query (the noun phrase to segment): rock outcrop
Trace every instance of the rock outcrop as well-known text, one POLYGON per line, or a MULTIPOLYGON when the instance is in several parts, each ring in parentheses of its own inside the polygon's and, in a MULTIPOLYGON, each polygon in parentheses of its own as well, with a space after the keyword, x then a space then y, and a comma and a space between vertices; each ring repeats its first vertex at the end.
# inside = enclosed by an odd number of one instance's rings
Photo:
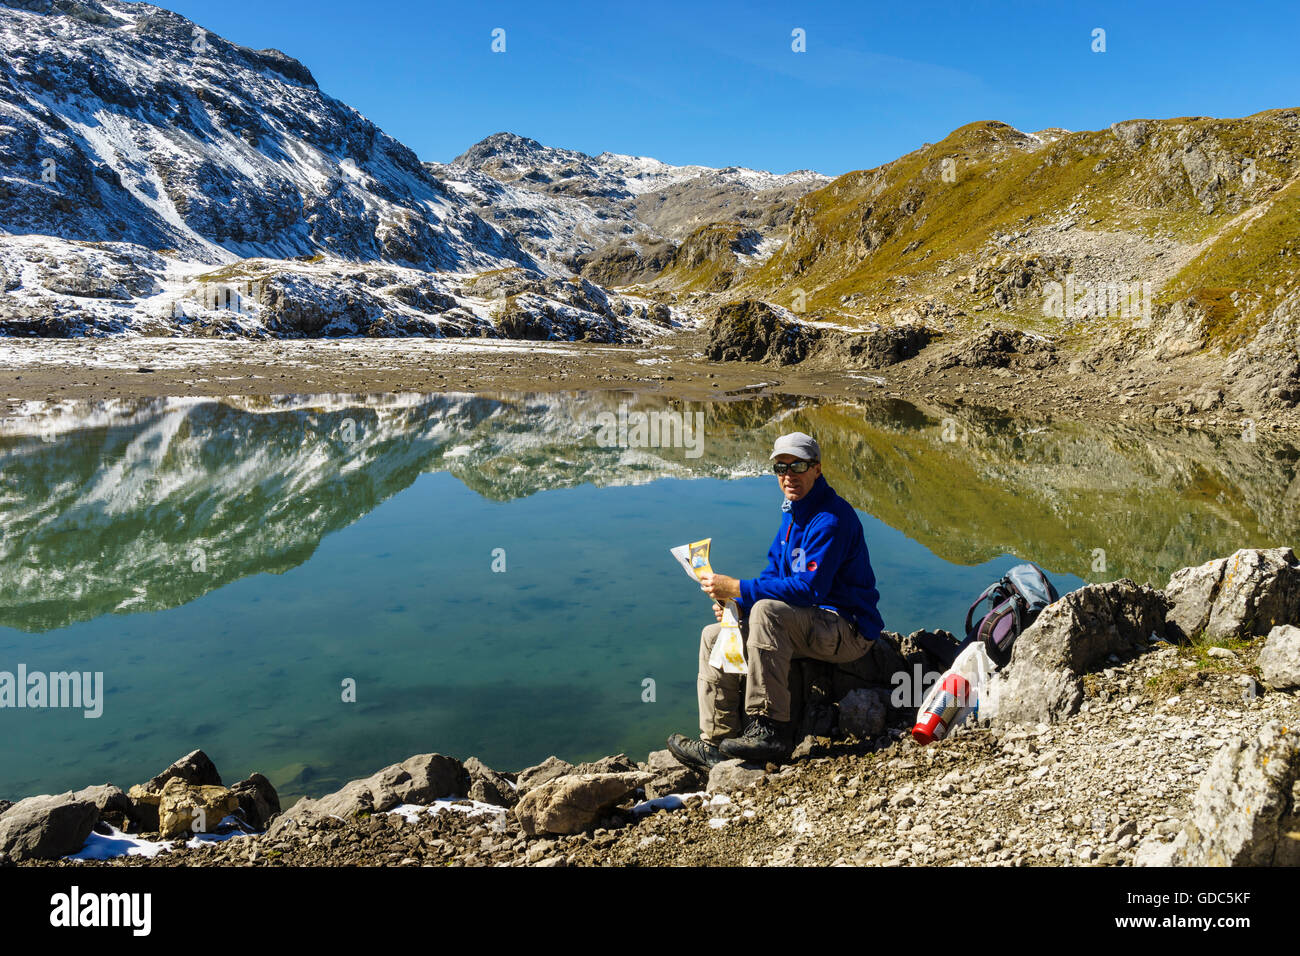
POLYGON ((1257 739, 1234 741, 1223 748, 1205 775, 1196 794, 1182 833, 1170 845, 1166 854, 1147 853, 1146 862, 1161 864, 1167 854, 1168 863, 1177 866, 1300 866, 1300 813, 1296 789, 1300 779, 1300 728, 1273 721, 1263 727, 1257 739))
POLYGON ((938 334, 925 325, 913 323, 851 331, 808 323, 787 310, 759 300, 743 300, 722 305, 708 326, 706 354, 711 361, 745 361, 785 366, 807 361, 837 368, 883 368, 916 356, 938 334))
POLYGON ((1300 628, 1293 625, 1280 625, 1271 629, 1258 661, 1263 679, 1276 690, 1294 690, 1300 688, 1300 628))
POLYGON ((1172 575, 1165 591, 1172 604, 1168 617, 1170 637, 1183 640, 1237 638, 1267 635, 1276 625, 1300 623, 1300 563, 1290 547, 1268 549, 1242 549, 1227 558, 1215 559, 1199 566, 1181 569, 1172 575))
POLYGON ((1115 582, 1085 586, 1048 606, 1015 642, 1010 663, 995 674, 981 705, 981 714, 1009 724, 1053 723, 1076 712, 1084 700, 1081 676, 1113 654, 1124 658, 1145 649, 1164 632, 1167 603, 1162 593, 1125 579, 1115 582))

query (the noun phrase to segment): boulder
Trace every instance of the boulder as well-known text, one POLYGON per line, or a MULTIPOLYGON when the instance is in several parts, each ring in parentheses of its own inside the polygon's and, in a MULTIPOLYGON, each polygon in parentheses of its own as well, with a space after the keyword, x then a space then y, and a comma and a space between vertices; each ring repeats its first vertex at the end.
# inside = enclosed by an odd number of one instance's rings
POLYGON ((802 361, 820 342, 822 330, 803 324, 793 313, 758 300, 743 300, 722 305, 707 326, 708 340, 705 347, 706 356, 711 362, 743 361, 790 365, 802 361))
POLYGON ((621 773, 589 774, 572 774, 552 779, 528 791, 520 800, 515 809, 516 816, 525 834, 533 836, 543 833, 574 834, 594 827, 603 816, 652 777, 649 773, 637 771, 621 773))
POLYGON ((581 763, 572 772, 582 774, 635 772, 641 769, 635 762, 625 754, 621 753, 614 756, 607 756, 593 762, 581 763))
POLYGON ((195 750, 180 758, 162 772, 143 785, 146 790, 153 792, 160 792, 168 780, 177 777, 190 784, 204 786, 223 786, 222 779, 211 759, 201 750, 195 750))
POLYGON ((839 701, 839 728, 841 732, 854 735, 860 739, 872 738, 883 732, 886 724, 889 695, 885 690, 870 688, 852 690, 839 701))
POLYGON ((555 756, 550 756, 540 764, 519 771, 516 777, 518 792, 521 796, 530 790, 565 775, 574 773, 576 768, 571 764, 555 756))
POLYGON ((0 815, 2 815, 10 808, 15 805, 12 801, 4 800, 0 800, 0 815))
POLYGON ((748 763, 738 759, 721 761, 711 769, 706 789, 711 793, 728 793, 752 787, 767 774, 764 766, 748 763))
POLYGON ((656 773, 663 773, 683 769, 684 765, 667 749, 652 752, 647 756, 646 766, 649 772, 656 773))
POLYGON ((0 851, 16 862, 39 859, 55 859, 81 850, 98 820, 99 810, 93 800, 79 798, 71 791, 58 795, 41 795, 23 799, 8 809, 0 820, 0 851))
POLYGON ((222 780, 212 760, 202 750, 195 750, 178 759, 162 772, 143 784, 136 784, 127 791, 135 814, 134 818, 142 831, 153 832, 159 830, 159 807, 163 788, 170 779, 179 779, 193 786, 222 786, 222 780))
POLYGON ((1270 631, 1264 647, 1259 656, 1258 662, 1263 679, 1272 687, 1279 690, 1288 690, 1300 688, 1300 628, 1292 625, 1279 625, 1270 631))
POLYGON ((1001 724, 1032 725, 1055 722, 1076 713, 1084 700, 1084 690, 1078 675, 1066 668, 1044 668, 1031 659, 1015 663, 1013 649, 1013 661, 1008 667, 996 673, 980 702, 980 715, 1001 724))
POLYGON ((675 768, 656 772, 651 780, 646 783, 644 787, 646 799, 654 799, 676 793, 698 792, 707 789, 706 778, 700 771, 679 765, 675 768))
POLYGON ((1160 591, 1125 580, 1085 586, 1049 605, 1015 642, 1009 664, 996 673, 981 702, 981 715, 1007 724, 1053 723, 1078 711, 1084 697, 1081 676, 1115 654, 1123 656, 1149 648, 1150 636, 1164 634, 1167 602, 1160 591))
POLYGON ((366 778, 349 782, 341 789, 318 799, 302 798, 273 822, 266 834, 273 839, 299 825, 309 825, 329 815, 348 820, 358 815, 384 812, 402 804, 426 805, 439 798, 467 796, 470 786, 469 774, 458 760, 438 754, 424 754, 411 757, 399 764, 391 765, 366 778))
POLYGON ((907 663, 900 649, 900 637, 890 632, 883 632, 880 637, 872 641, 866 654, 858 660, 832 665, 832 682, 830 693, 833 700, 840 700, 851 690, 875 686, 890 687, 897 672, 907 670, 907 663))
POLYGON ((119 788, 110 784, 84 788, 74 793, 75 798, 90 801, 95 804, 97 811, 97 824, 102 821, 124 831, 142 828, 143 821, 130 798, 119 788))
POLYGON ((265 830, 275 816, 281 812, 281 807, 277 792, 268 779, 260 773, 252 773, 250 777, 233 785, 230 790, 237 800, 240 813, 247 824, 257 830, 265 830))
POLYGON ((1184 828, 1185 842, 1173 852, 1170 863, 1177 866, 1300 866, 1300 809, 1297 805, 1297 784, 1300 780, 1300 729, 1275 720, 1264 726, 1257 738, 1231 742, 1220 750, 1197 791, 1184 828))
POLYGON ((213 832, 224 818, 239 809, 239 798, 224 786, 189 784, 179 777, 172 777, 161 790, 159 806, 159 835, 161 839, 169 839, 190 833, 213 832))
POLYGON ((506 777, 487 766, 474 756, 465 761, 464 767, 470 779, 470 784, 468 794, 469 798, 481 802, 503 807, 512 807, 518 802, 519 796, 511 782, 506 777))
POLYGON ((1211 639, 1242 638, 1265 635, 1280 624, 1300 624, 1300 564, 1290 547, 1269 549, 1242 549, 1227 558, 1216 559, 1196 567, 1182 568, 1172 575, 1164 592, 1172 603, 1168 616, 1169 636, 1178 640, 1193 640, 1203 635, 1211 639))

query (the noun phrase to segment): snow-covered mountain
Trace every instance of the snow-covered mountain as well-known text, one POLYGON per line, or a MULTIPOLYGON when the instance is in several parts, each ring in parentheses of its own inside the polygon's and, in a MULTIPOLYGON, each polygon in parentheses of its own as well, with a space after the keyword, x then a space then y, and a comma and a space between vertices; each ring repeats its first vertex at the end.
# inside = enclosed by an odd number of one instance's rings
POLYGON ((736 167, 676 166, 651 158, 605 152, 593 157, 579 151, 548 146, 526 137, 502 131, 484 139, 448 164, 428 164, 430 170, 449 187, 473 201, 480 214, 517 238, 522 246, 542 262, 556 263, 596 281, 623 284, 645 281, 666 268, 678 246, 699 228, 721 221, 735 221, 753 230, 769 250, 783 240, 794 200, 831 180, 807 169, 781 174, 736 167))
POLYGON ((51 335, 119 333, 264 336, 362 335, 470 335, 634 342, 690 321, 692 317, 649 298, 607 289, 654 277, 671 262, 688 206, 695 218, 767 213, 786 196, 822 183, 822 176, 672 166, 643 158, 552 149, 508 133, 488 138, 450 165, 426 163, 355 110, 322 92, 307 67, 280 51, 246 49, 162 8, 119 0, 0 0, 0 334, 51 335))
POLYGON ((538 262, 508 233, 484 220, 460 191, 448 188, 408 149, 354 110, 321 91, 306 66, 276 50, 248 50, 160 7, 117 0, 0 0, 0 334, 57 335, 127 332, 204 335, 469 335, 630 341, 681 323, 666 306, 610 293, 552 262, 538 262))
POLYGON ((429 175, 415 154, 349 107, 323 93, 305 66, 275 50, 256 51, 234 44, 167 10, 114 0, 26 2, 0 6, 0 120, 5 127, 0 146, 4 191, 0 199, 0 219, 9 232, 54 234, 70 240, 130 242, 154 250, 173 249, 179 258, 216 264, 251 257, 329 256, 455 271, 534 264, 511 239, 483 222, 466 202, 429 175))

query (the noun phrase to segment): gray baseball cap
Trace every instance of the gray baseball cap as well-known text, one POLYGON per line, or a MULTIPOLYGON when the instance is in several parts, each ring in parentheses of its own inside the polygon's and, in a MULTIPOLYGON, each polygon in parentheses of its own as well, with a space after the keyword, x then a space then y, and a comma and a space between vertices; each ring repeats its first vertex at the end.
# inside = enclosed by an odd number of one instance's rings
POLYGON ((820 449, 817 442, 810 436, 801 432, 796 432, 780 436, 775 442, 770 459, 774 459, 780 455, 787 454, 809 461, 821 461, 820 449))

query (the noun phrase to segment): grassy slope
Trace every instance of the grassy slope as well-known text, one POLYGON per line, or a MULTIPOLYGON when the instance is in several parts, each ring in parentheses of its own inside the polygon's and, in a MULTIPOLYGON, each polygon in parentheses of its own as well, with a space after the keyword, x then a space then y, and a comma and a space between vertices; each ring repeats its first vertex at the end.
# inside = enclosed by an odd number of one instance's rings
MULTIPOLYGON (((808 311, 843 320, 841 296, 861 295, 867 313, 929 295, 966 309, 975 301, 954 287, 954 274, 988 258, 992 235, 1026 230, 1071 214, 1086 229, 1146 236, 1171 236, 1179 243, 1211 242, 1156 295, 1159 302, 1192 296, 1212 311, 1211 335, 1230 345, 1249 334, 1290 277, 1295 238, 1300 232, 1300 188, 1294 182, 1299 124, 1294 110, 1277 110, 1241 119, 1184 118, 1146 122, 1145 141, 1131 146, 1110 130, 1071 133, 1044 145, 1000 122, 976 122, 877 169, 847 174, 798 201, 789 244, 739 282, 729 294, 758 296, 789 305, 798 289, 806 291, 808 311), (1191 175, 1198 156, 1212 164, 1209 177, 1191 175), (1255 162, 1252 181, 1240 176, 1246 159, 1255 162), (945 179, 945 160, 952 160, 951 175, 945 179), (1252 209, 1264 211, 1257 217, 1240 215, 1252 209)), ((1035 301, 1007 316, 1030 327, 1050 329, 1035 301)), ((708 269, 679 277, 685 287, 698 288, 708 269)))

